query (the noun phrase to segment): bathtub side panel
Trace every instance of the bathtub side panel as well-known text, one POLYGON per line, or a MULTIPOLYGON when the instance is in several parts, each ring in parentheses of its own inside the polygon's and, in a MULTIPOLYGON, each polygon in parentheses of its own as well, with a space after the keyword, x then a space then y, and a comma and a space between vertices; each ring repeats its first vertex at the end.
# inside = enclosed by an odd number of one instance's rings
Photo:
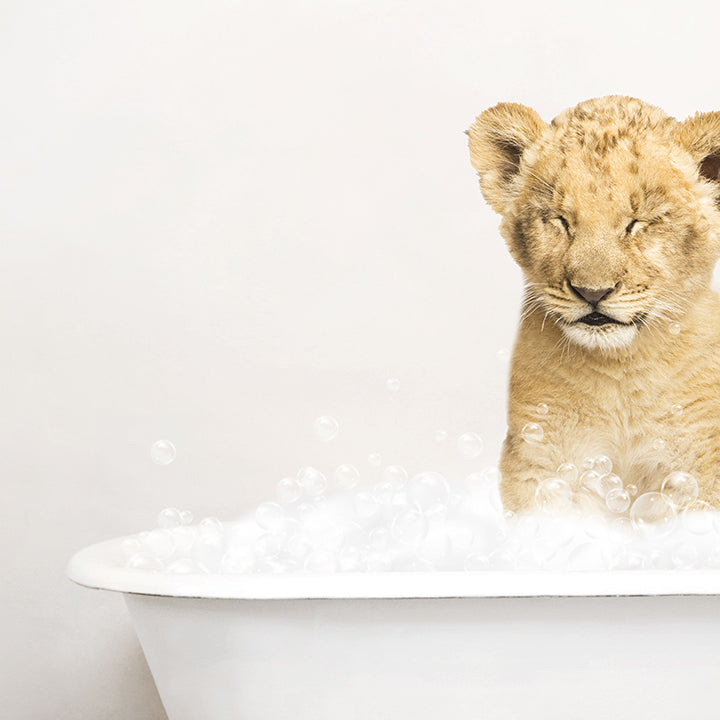
POLYGON ((127 603, 170 720, 342 720, 437 720, 438 716, 461 720, 576 717, 601 720, 612 716, 679 718, 689 709, 714 712, 720 673, 720 599, 699 597, 364 600, 245 601, 237 600, 204 600, 128 595, 127 603))

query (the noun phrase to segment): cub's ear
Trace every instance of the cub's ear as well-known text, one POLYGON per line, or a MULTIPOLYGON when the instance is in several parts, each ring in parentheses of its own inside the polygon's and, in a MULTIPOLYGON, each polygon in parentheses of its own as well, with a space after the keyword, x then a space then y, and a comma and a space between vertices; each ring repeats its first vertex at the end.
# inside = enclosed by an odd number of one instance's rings
POLYGON ((677 139, 690 153, 697 163, 701 177, 720 184, 720 112, 710 112, 708 113, 698 113, 679 125, 677 132, 677 139))
POLYGON ((481 190, 486 200, 496 212, 503 214, 511 197, 511 185, 518 172, 521 158, 526 149, 535 142, 548 126, 533 109, 519 104, 511 103, 501 103, 480 114, 468 131, 471 163, 479 175, 481 190))

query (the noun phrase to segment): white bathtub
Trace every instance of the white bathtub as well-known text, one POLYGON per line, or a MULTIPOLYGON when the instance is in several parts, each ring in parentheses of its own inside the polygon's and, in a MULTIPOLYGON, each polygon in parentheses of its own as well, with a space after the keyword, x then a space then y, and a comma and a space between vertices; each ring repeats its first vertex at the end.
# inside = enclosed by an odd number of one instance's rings
POLYGON ((119 539, 91 546, 73 556, 67 575, 81 585, 122 592, 170 720, 507 720, 638 718, 658 720, 720 715, 720 571, 654 571, 599 573, 514 572, 341 574, 320 576, 165 575, 125 569, 119 539))

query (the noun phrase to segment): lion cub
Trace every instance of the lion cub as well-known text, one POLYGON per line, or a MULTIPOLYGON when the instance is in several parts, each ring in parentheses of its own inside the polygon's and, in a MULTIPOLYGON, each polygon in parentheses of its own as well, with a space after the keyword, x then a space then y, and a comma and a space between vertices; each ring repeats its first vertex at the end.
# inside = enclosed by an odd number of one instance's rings
POLYGON ((484 199, 503 217, 499 230, 524 274, 526 286, 521 320, 512 358, 507 431, 501 459, 501 497, 506 508, 519 511, 533 508, 538 481, 556 475, 559 464, 569 462, 580 467, 587 456, 607 455, 624 483, 637 485, 639 494, 658 490, 669 472, 679 470, 696 476, 701 499, 720 509, 720 303, 709 285, 720 251, 720 112, 698 114, 682 123, 636 98, 613 96, 583 102, 546 124, 532 108, 504 102, 480 114, 468 132, 472 166, 477 170, 484 199))

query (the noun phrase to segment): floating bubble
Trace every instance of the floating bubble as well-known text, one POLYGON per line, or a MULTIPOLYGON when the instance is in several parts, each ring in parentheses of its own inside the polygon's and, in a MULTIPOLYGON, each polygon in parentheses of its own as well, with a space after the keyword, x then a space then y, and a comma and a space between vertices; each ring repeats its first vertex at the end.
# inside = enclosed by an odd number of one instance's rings
POLYGON ((143 534, 142 544, 147 551, 159 558, 164 559, 169 557, 173 554, 175 547, 173 536, 169 530, 165 529, 158 529, 143 534))
POLYGON ((253 571, 255 567, 256 558, 251 548, 244 546, 234 546, 227 549, 224 554, 221 561, 223 572, 234 573, 248 573, 253 571))
POLYGON ((707 502, 696 500, 685 507, 680 516, 683 527, 695 535, 705 535, 711 533, 714 528, 714 521, 713 508, 707 502))
POLYGON ((677 509, 681 509, 691 504, 698 498, 699 490, 697 481, 693 476, 688 473, 682 472, 672 472, 664 480, 661 487, 661 491, 677 509))
POLYGON ((415 545, 420 542, 427 536, 428 528, 428 523, 427 519, 420 509, 411 507, 399 512, 395 517, 392 523, 391 532, 393 537, 400 542, 407 545, 415 545))
POLYGON ((509 362, 510 356, 510 350, 506 348, 502 348, 497 351, 496 355, 497 359, 500 363, 505 364, 509 362))
POLYGON ((375 452, 368 455, 368 460, 369 464, 378 467, 382 464, 382 457, 380 453, 375 452))
POLYGON ((579 482, 582 487, 599 495, 601 494, 600 483, 600 475, 594 470, 586 470, 579 476, 579 482))
POLYGON ((681 331, 681 327, 679 323, 674 322, 670 324, 668 328, 670 333, 674 335, 678 335, 681 331))
POLYGON ((426 513, 436 511, 447 506, 450 495, 450 489, 446 479, 441 474, 434 472, 423 472, 412 477, 407 484, 407 496, 410 503, 417 506, 426 513))
POLYGON ((287 477, 280 480, 277 485, 276 496, 281 503, 288 504, 292 504, 298 501, 302 495, 302 488, 297 480, 291 477, 287 477))
POLYGON ((547 404, 543 402, 541 402, 536 406, 536 410, 537 414, 544 416, 548 414, 549 408, 547 404))
POLYGON ((557 476, 569 485, 574 485, 578 479, 579 473, 578 467, 571 463, 562 463, 557 470, 557 476))
POLYGON ((196 528, 183 525, 171 529, 170 531, 172 535, 176 550, 179 554, 188 554, 199 536, 199 532, 196 528))
POLYGON ((180 517, 182 525, 188 525, 192 524, 193 520, 193 513, 188 510, 180 511, 180 517))
POLYGON ((697 550, 695 546, 689 543, 682 543, 674 548, 671 554, 671 559, 673 567, 677 569, 690 569, 696 564, 698 557, 697 550))
POLYGON ((198 530, 201 539, 206 540, 215 540, 221 538, 224 533, 224 528, 222 523, 217 517, 207 517, 202 520, 199 525, 198 530))
POLYGON ((384 480, 375 485, 372 492, 377 502, 383 505, 389 505, 393 503, 399 487, 392 481, 384 480))
POLYGON ((634 497, 638 494, 638 489, 636 485, 632 484, 629 484, 624 487, 630 496, 630 497, 634 497))
POLYGON ((390 465, 383 470, 382 477, 383 482, 397 490, 404 486, 408 478, 408 473, 402 466, 396 465, 390 465))
POLYGON ((308 466, 300 469, 297 475, 297 479, 300 486, 306 494, 312 497, 316 497, 323 494, 327 487, 327 480, 323 473, 313 467, 308 466))
POLYGON ((546 513, 552 513, 561 512, 567 510, 571 503, 572 493, 570 488, 564 481, 559 478, 549 478, 539 483, 536 489, 535 500, 535 504, 538 509, 546 513))
POLYGON ((353 501, 355 512, 359 518, 368 518, 374 515, 378 510, 379 505, 377 500, 372 493, 366 491, 362 491, 355 494, 353 501))
POLYGON ((386 380, 386 387, 389 392, 394 393, 398 392, 400 388, 400 382, 398 378, 393 377, 386 380))
POLYGON ((524 440, 529 443, 541 443, 544 437, 544 431, 541 425, 534 423, 528 423, 522 428, 521 435, 524 440))
POLYGON ((263 529, 273 534, 279 534, 284 530, 288 518, 282 506, 274 502, 262 502, 255 511, 255 518, 258 525, 263 529))
POLYGON ((325 442, 331 441, 337 436, 339 429, 339 424, 332 416, 320 416, 315 421, 313 426, 314 434, 321 440, 325 442))
POLYGON ((447 431, 443 430, 437 430, 435 433, 435 438, 436 442, 441 443, 445 442, 447 440, 448 436, 448 435, 447 431))
POLYGON ((670 411, 670 415, 674 417, 678 417, 683 411, 683 406, 679 404, 675 404, 671 406, 670 411))
POLYGON ((334 483, 340 488, 345 489, 350 489, 354 487, 358 484, 360 477, 360 473, 356 467, 350 464, 342 464, 336 468, 333 474, 334 483))
POLYGON ((657 451, 661 451, 665 449, 666 445, 666 441, 661 438, 657 438, 653 441, 652 445, 653 449, 657 451))
POLYGON ((613 466, 612 462, 609 457, 602 455, 597 455, 593 460, 593 464, 592 469, 596 471, 600 476, 606 475, 612 472, 613 466))
POLYGON ((156 464, 161 465, 167 465, 173 462, 176 456, 176 450, 173 444, 170 441, 162 439, 155 442, 151 447, 150 453, 152 461, 156 464))
POLYGON ((619 476, 613 473, 600 476, 599 483, 599 490, 602 497, 606 497, 613 490, 621 490, 623 487, 623 483, 619 476))
POLYGON ((634 502, 630 511, 630 518, 634 528, 648 538, 658 538, 668 534, 672 529, 676 514, 675 507, 665 495, 657 492, 650 492, 639 496, 634 502))
POLYGON ((457 443, 458 450, 463 455, 470 458, 475 458, 481 455, 483 450, 484 444, 482 438, 474 432, 466 432, 459 436, 457 443))
POLYGON ((623 513, 630 507, 631 501, 631 497, 627 490, 623 489, 621 486, 616 488, 610 489, 606 496, 606 505, 611 512, 616 513, 623 513))
POLYGON ((182 525, 182 517, 179 510, 175 508, 169 507, 160 511, 157 522, 159 528, 170 529, 182 525))

